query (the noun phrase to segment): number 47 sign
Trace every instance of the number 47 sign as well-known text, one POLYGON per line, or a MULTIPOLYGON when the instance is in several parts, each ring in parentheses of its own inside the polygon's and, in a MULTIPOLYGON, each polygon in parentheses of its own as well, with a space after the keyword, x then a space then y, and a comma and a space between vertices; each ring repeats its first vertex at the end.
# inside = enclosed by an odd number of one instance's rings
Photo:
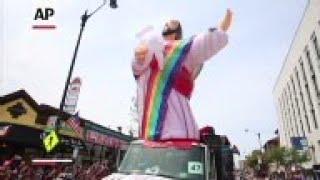
POLYGON ((203 164, 200 162, 195 161, 192 161, 188 162, 188 173, 191 174, 203 174, 203 164))

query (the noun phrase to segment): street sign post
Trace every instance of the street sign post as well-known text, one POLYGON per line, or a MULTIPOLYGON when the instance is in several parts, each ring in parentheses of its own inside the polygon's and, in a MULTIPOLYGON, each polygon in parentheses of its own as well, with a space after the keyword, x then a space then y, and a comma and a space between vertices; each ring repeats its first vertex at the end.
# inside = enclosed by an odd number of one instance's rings
POLYGON ((51 152, 60 142, 60 141, 57 134, 53 129, 49 134, 48 136, 44 137, 43 142, 44 145, 47 152, 51 152))

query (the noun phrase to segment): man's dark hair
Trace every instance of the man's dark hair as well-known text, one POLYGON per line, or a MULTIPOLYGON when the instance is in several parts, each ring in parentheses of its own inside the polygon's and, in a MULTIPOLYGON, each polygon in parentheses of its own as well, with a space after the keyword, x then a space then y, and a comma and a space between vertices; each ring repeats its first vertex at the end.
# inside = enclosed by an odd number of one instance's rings
POLYGON ((182 39, 182 28, 180 22, 177 20, 171 20, 166 23, 165 23, 162 33, 163 36, 169 35, 175 33, 176 35, 176 36, 175 40, 179 40, 182 39))

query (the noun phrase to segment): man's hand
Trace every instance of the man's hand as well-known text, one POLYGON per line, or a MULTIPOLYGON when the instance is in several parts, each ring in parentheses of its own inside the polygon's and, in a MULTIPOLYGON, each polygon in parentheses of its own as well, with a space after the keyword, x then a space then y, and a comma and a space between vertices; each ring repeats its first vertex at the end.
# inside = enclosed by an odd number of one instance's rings
POLYGON ((229 9, 228 8, 225 16, 223 20, 220 25, 220 29, 225 32, 229 30, 228 29, 230 28, 232 22, 233 16, 233 14, 231 10, 229 9))
POLYGON ((141 43, 135 50, 135 58, 139 63, 143 63, 145 61, 146 57, 147 54, 149 50, 148 49, 147 45, 143 43, 141 43))

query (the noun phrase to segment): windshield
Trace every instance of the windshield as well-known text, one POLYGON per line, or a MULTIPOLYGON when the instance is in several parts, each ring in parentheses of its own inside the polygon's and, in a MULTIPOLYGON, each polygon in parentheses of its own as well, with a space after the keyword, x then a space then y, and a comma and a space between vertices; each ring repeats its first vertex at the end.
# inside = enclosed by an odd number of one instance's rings
POLYGON ((141 144, 132 144, 128 150, 126 155, 123 160, 119 168, 119 173, 130 174, 146 174, 158 176, 162 176, 177 179, 199 180, 204 179, 205 175, 205 168, 204 164, 205 159, 204 154, 204 148, 200 147, 196 147, 186 150, 173 148, 175 147, 157 148, 147 147, 141 144))

